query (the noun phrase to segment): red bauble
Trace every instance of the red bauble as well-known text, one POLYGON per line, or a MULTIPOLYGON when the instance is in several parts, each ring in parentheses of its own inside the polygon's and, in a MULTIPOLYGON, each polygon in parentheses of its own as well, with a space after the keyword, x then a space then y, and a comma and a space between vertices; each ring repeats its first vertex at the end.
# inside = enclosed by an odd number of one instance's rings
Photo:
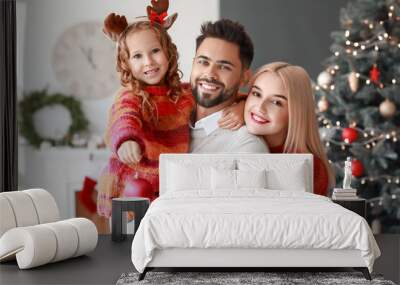
POLYGON ((352 175, 356 177, 360 177, 362 176, 364 172, 364 168, 362 162, 356 159, 353 159, 352 162, 352 175))
POLYGON ((374 64, 370 71, 370 78, 373 83, 379 83, 380 77, 380 72, 376 64, 374 64))
POLYGON ((146 180, 132 176, 127 179, 125 185, 123 196, 126 197, 140 197, 149 198, 151 201, 154 200, 154 193, 152 185, 146 180))
POLYGON ((357 140, 358 136, 358 133, 356 129, 352 128, 344 128, 342 134, 342 139, 343 141, 347 140, 349 144, 357 140))

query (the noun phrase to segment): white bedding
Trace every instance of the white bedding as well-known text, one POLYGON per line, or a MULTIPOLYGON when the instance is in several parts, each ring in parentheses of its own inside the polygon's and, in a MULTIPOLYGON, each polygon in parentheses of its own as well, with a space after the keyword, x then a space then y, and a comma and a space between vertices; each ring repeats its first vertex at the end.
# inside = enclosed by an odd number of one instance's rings
POLYGON ((294 191, 283 191, 260 189, 250 189, 237 191, 221 190, 211 193, 195 191, 173 192, 164 194, 153 202, 141 223, 132 244, 132 261, 136 269, 141 273, 152 258, 155 249, 175 248, 257 248, 324 249, 359 249, 370 273, 375 259, 380 256, 380 251, 365 219, 354 213, 332 202, 328 198, 306 192, 294 191))

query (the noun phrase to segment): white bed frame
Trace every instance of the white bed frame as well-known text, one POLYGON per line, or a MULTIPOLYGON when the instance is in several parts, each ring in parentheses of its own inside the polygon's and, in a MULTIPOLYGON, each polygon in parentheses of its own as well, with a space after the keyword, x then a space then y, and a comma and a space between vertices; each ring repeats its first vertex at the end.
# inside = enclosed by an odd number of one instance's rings
MULTIPOLYGON (((171 248, 169 249, 156 250, 152 260, 148 265, 143 273, 139 276, 139 280, 142 280, 147 272, 155 268, 166 268, 179 267, 183 268, 192 267, 210 267, 237 268, 241 271, 245 268, 252 268, 311 267, 325 268, 340 267, 352 267, 357 270, 362 271, 366 279, 371 280, 369 272, 359 250, 339 250, 317 249, 240 249, 236 248, 228 249, 214 249, 171 248)), ((215 160, 223 159, 256 158, 262 156, 272 160, 279 159, 304 160, 308 166, 308 185, 307 192, 313 192, 313 157, 309 154, 197 154, 162 154, 160 157, 160 196, 168 190, 164 187, 168 178, 167 173, 167 166, 169 161, 188 159, 192 161, 201 161, 206 160, 210 163, 215 160)))

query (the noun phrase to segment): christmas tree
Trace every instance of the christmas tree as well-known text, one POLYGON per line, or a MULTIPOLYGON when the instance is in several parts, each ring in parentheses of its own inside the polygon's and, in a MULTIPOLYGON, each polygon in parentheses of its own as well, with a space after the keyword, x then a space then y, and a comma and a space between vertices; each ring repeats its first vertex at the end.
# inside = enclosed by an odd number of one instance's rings
POLYGON ((326 68, 318 77, 315 87, 317 110, 321 136, 326 145, 329 159, 336 173, 336 186, 342 188, 344 162, 348 156, 352 158, 352 172, 353 176, 352 187, 358 189, 358 196, 367 199, 367 219, 372 225, 375 232, 400 232, 400 143, 400 112, 400 0, 355 0, 341 10, 340 19, 343 30, 332 32, 333 43, 331 47, 332 56, 324 62, 326 68))

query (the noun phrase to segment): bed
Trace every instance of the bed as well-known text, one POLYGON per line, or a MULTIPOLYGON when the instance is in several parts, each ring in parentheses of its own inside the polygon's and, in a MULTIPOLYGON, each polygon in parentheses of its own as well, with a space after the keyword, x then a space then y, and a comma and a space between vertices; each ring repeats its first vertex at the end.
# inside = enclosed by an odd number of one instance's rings
POLYGON ((313 194, 313 157, 308 154, 163 154, 160 158, 160 197, 151 204, 136 233, 132 245, 132 263, 141 274, 138 279, 143 279, 147 271, 160 267, 234 267, 239 268, 272 267, 351 267, 362 271, 366 278, 370 279, 374 261, 381 254, 368 225, 364 218, 332 202, 329 198, 313 194))

